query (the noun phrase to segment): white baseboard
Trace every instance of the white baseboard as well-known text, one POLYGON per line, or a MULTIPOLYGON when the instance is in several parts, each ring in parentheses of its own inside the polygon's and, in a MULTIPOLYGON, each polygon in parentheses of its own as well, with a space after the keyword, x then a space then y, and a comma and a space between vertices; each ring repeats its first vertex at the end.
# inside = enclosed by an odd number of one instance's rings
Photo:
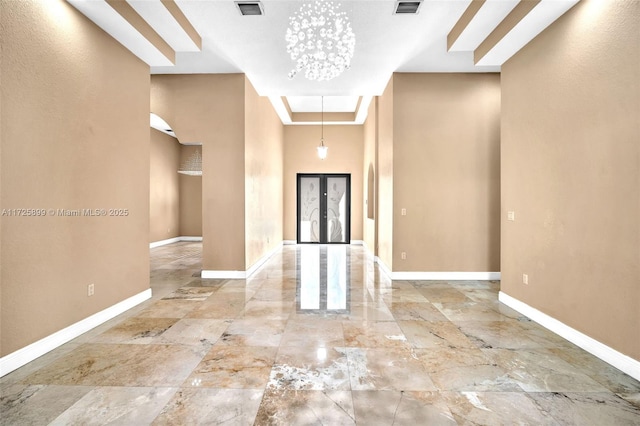
POLYGON ((148 248, 154 248, 170 244, 175 243, 180 241, 180 237, 175 237, 173 238, 167 239, 150 243, 148 248))
POLYGON ((363 239, 363 246, 365 250, 367 253, 367 255, 371 255, 371 256, 375 257, 373 252, 369 247, 363 239))
POLYGON ((235 271, 213 270, 203 270, 201 273, 201 278, 210 279, 244 279, 249 277, 259 269, 264 263, 281 249, 281 245, 277 245, 253 264, 250 268, 245 271, 235 271))
POLYGON ((249 277, 254 273, 267 261, 282 248, 282 244, 278 244, 280 245, 277 245, 271 250, 263 256, 250 267, 247 271, 246 276, 249 277))
POLYGON ((635 379, 640 380, 640 361, 623 354, 608 346, 580 332, 552 317, 512 297, 501 291, 499 294, 499 301, 526 316, 532 320, 604 361, 617 368, 635 379))
POLYGON ((390 277, 394 280, 438 280, 442 281, 473 280, 501 280, 501 272, 392 272, 390 277))
POLYGON ((380 258, 376 256, 374 259, 377 264, 378 264, 380 269, 389 279, 393 279, 391 270, 388 267, 380 258))
POLYGON ((373 256, 374 262, 378 264, 382 272, 386 274, 391 280, 431 280, 448 281, 467 280, 471 281, 476 280, 501 280, 501 272, 415 272, 392 272, 384 262, 377 256, 376 257, 364 241, 363 244, 368 255, 373 256))
POLYGON ((154 248, 174 243, 184 241, 190 241, 194 242, 203 240, 203 237, 199 236, 179 236, 181 237, 176 237, 168 239, 153 242, 149 244, 149 248, 154 248))
MULTIPOLYGON (((298 241, 294 240, 284 240, 283 243, 283 245, 296 245, 298 241)), ((362 240, 350 240, 350 244, 355 245, 364 245, 364 241, 362 240)))
POLYGON ((247 275, 246 271, 242 271, 238 270, 235 271, 231 270, 202 270, 201 274, 201 278, 208 279, 246 279, 247 275))
POLYGON ((84 319, 12 353, 0 358, 0 377, 1 377, 15 370, 92 329, 145 301, 152 297, 152 289, 148 289, 84 319))

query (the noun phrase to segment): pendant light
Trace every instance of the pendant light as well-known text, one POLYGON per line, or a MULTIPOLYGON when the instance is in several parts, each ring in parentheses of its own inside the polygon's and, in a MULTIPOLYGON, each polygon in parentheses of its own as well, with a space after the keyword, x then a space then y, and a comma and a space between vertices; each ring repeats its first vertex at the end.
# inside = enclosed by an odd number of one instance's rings
POLYGON ((323 97, 321 97, 321 142, 319 146, 317 147, 317 151, 318 157, 322 160, 324 160, 327 156, 328 147, 324 145, 323 132, 323 97))

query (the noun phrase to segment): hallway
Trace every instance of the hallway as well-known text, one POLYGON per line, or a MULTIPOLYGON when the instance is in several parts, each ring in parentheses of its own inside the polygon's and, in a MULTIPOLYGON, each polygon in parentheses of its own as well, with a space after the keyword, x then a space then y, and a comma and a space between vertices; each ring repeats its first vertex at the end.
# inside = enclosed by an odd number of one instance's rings
POLYGON ((497 302, 499 282, 388 281, 361 246, 284 246, 247 280, 208 280, 199 278, 201 243, 184 242, 151 249, 152 299, 1 379, 0 425, 53 424, 107 424, 347 425, 545 424, 624 425, 640 424, 640 383, 497 302))

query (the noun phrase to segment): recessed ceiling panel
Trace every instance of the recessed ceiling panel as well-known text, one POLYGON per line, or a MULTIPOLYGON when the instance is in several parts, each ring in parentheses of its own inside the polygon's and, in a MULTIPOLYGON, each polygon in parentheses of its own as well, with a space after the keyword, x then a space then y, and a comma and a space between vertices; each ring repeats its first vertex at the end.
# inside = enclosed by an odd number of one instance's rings
POLYGON ((359 98, 365 99, 382 94, 394 72, 499 72, 501 64, 578 1, 576 0, 543 0, 510 31, 506 29, 504 38, 486 49, 492 49, 474 64, 474 49, 484 39, 491 38, 502 19, 511 15, 517 0, 486 0, 470 20, 452 42, 456 51, 448 51, 448 36, 464 14, 471 0, 422 0, 418 14, 394 14, 396 0, 342 0, 339 11, 348 15, 356 41, 350 68, 330 81, 309 81, 300 72, 292 78, 288 76, 295 64, 287 51, 285 36, 291 18, 307 0, 261 0, 263 16, 242 16, 233 0, 174 0, 126 0, 153 30, 175 50, 175 66, 104 0, 67 0, 74 6, 150 66, 153 74, 244 73, 259 94, 270 98, 282 119, 288 113, 281 97, 286 97, 294 113, 320 111, 319 96, 326 96, 325 111, 354 113, 359 98), (201 46, 201 51, 193 50, 193 43, 201 46), (174 6, 182 13, 176 18, 174 6))
POLYGON ((354 96, 288 96, 287 100, 292 112, 321 112, 322 103, 324 105, 324 112, 355 112, 360 97, 354 96))

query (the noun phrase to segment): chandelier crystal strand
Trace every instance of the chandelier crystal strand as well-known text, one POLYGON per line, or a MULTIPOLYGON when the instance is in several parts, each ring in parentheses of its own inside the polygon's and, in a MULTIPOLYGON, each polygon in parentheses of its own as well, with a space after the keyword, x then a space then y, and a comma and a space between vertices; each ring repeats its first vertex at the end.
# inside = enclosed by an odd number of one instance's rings
POLYGON ((332 1, 315 0, 315 2, 303 4, 299 11, 289 18, 289 26, 286 31, 287 51, 296 63, 295 67, 289 74, 289 78, 293 78, 299 72, 303 71, 306 78, 310 80, 330 80, 336 77, 349 68, 355 47, 355 36, 351 28, 350 21, 345 12, 338 11, 341 5, 332 1))

